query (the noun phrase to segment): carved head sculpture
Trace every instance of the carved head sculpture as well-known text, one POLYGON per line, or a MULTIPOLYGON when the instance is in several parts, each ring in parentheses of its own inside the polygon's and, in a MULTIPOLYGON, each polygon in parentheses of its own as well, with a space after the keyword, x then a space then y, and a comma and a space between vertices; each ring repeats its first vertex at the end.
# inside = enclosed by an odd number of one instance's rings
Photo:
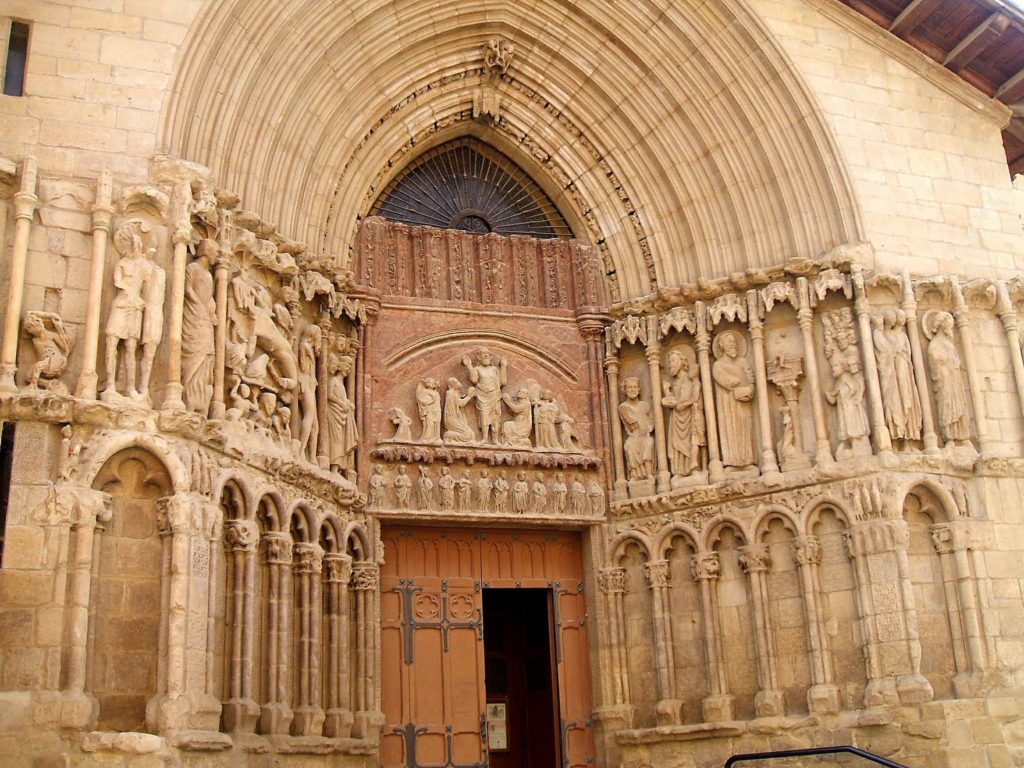
POLYGON ((372 468, 372 475, 383 475, 383 467, 379 464, 374 464, 372 468))
POLYGON ((695 368, 695 354, 691 346, 685 345, 674 347, 668 354, 668 364, 670 372, 673 375, 692 372, 696 373, 695 368))
POLYGON ((639 398, 641 387, 639 377, 631 376, 625 378, 622 383, 622 389, 628 400, 635 400, 639 398))
POLYGON ((405 464, 400 464, 397 469, 398 474, 403 475, 407 474, 407 468, 405 464))
POLYGON ((114 244, 117 251, 122 257, 131 258, 137 258, 142 256, 144 249, 142 234, 149 231, 149 227, 142 219, 129 219, 118 228, 114 235, 114 244))
POLYGON ((718 360, 724 356, 732 358, 742 357, 746 355, 746 341, 738 332, 731 330, 727 330, 718 334, 715 338, 711 349, 718 360))
POLYGON ((447 385, 450 390, 461 391, 462 387, 461 383, 458 379, 454 377, 450 377, 447 381, 447 385))
POLYGON ((450 471, 448 467, 444 466, 442 466, 440 470, 440 474, 443 476, 446 476, 450 474, 450 471))
POLYGON ((199 241, 196 251, 196 261, 200 263, 204 268, 208 268, 216 260, 218 253, 218 246, 215 240, 205 238, 199 241))
POLYGON ((492 364, 492 360, 493 358, 491 352, 486 348, 482 348, 477 351, 476 357, 478 364, 482 366, 488 366, 492 364))
POLYGON ((564 484, 564 474, 560 472, 555 474, 555 482, 560 483, 564 484))

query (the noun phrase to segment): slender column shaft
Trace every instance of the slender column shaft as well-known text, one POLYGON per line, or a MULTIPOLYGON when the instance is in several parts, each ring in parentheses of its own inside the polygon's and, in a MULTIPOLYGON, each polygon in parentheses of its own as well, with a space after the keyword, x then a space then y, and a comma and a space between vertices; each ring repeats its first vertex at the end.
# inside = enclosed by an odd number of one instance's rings
POLYGON ((666 492, 670 490, 671 475, 668 464, 667 451, 667 441, 664 420, 664 409, 661 404, 662 398, 662 388, 660 368, 660 345, 658 341, 658 318, 652 315, 648 320, 648 340, 646 351, 652 396, 651 406, 654 423, 657 469, 657 491, 666 492))
MULTIPOLYGON (((217 315, 217 324, 214 330, 215 347, 213 392, 211 401, 210 416, 215 419, 223 419, 226 409, 224 400, 225 394, 225 352, 227 333, 228 282, 231 256, 223 244, 216 263, 214 272, 215 288, 215 307, 217 315)), ((225 213, 223 227, 227 226, 228 217, 225 213)), ((222 231, 222 239, 226 237, 222 231)))
POLYGON ((68 603, 69 608, 68 655, 66 684, 69 691, 81 693, 85 690, 88 654, 89 618, 94 555, 94 539, 98 539, 96 530, 99 519, 109 518, 109 497, 103 494, 96 497, 95 502, 87 507, 80 507, 81 517, 73 524, 74 538, 74 548, 72 557, 68 603))
POLYGON ((955 323, 958 331, 975 417, 975 429, 981 453, 987 455, 993 450, 989 439, 986 412, 981 385, 981 377, 978 371, 973 340, 970 334, 970 313, 966 304, 957 276, 950 276, 953 293, 955 323))
MULTIPOLYGON (((936 542, 936 548, 941 567, 947 613, 949 620, 952 638, 952 644, 955 667, 957 673, 970 672, 970 665, 967 656, 963 626, 959 612, 958 589, 956 574, 956 565, 951 548, 945 547, 936 542)), ((933 528, 933 540, 935 539, 937 531, 933 528)))
POLYGON ((1011 302, 1005 281, 1000 280, 996 282, 997 292, 997 303, 996 310, 1003 325, 1007 340, 1021 412, 1024 413, 1024 359, 1022 355, 1018 313, 1011 302))
POLYGON ((106 170, 100 175, 97 187, 96 201, 92 209, 92 247, 87 297, 86 317, 82 347, 82 368, 75 395, 87 399, 95 399, 97 394, 98 376, 96 371, 105 264, 110 224, 114 209, 111 203, 112 195, 112 173, 106 170))
POLYGON ((797 281, 799 304, 797 315, 803 344, 803 353, 807 374, 808 390, 811 401, 816 443, 815 448, 816 463, 820 466, 833 463, 833 459, 828 437, 828 428, 823 403, 813 333, 813 310, 811 306, 807 279, 801 276, 797 281))
POLYGON ((747 292, 748 314, 748 323, 751 336, 754 359, 754 372, 761 443, 761 470, 762 474, 778 472, 779 469, 773 441, 766 373, 764 346, 764 333, 760 302, 757 290, 751 290, 747 292))
POLYGON ((328 421, 329 353, 332 343, 332 325, 329 314, 325 313, 321 316, 320 323, 322 343, 321 353, 317 361, 317 371, 318 385, 316 390, 318 419, 320 425, 317 444, 317 462, 321 468, 328 469, 330 454, 328 421))
POLYGON ((158 654, 157 691, 166 691, 167 687, 169 607, 170 601, 172 545, 172 533, 169 523, 166 518, 166 510, 162 510, 160 525, 161 563, 160 580, 161 592, 160 613, 161 611, 158 640, 158 654))
POLYGON ((931 392, 928 381, 919 329, 917 305, 912 282, 908 272, 902 274, 902 302, 901 307, 907 318, 907 330, 910 342, 912 360, 918 393, 922 408, 923 445, 926 453, 936 453, 939 449, 931 402, 931 392))
POLYGON ((667 592, 669 588, 670 571, 668 560, 653 560, 644 564, 644 574, 651 592, 652 615, 653 619, 655 659, 659 697, 662 701, 675 698, 675 676, 673 659, 672 636, 670 620, 670 610, 667 610, 667 592))
POLYGON ((29 155, 22 164, 20 191, 14 195, 15 217, 15 229, 12 247, 11 264, 7 306, 0 349, 0 391, 14 392, 18 389, 15 379, 17 354, 29 239, 33 216, 38 203, 36 194, 37 166, 36 159, 29 155))
POLYGON ((700 371, 708 453, 708 476, 711 483, 723 480, 725 476, 721 455, 717 426, 717 417, 713 393, 713 383, 710 358, 710 335, 706 310, 703 302, 696 302, 695 309, 697 324, 695 339, 700 371))
POLYGON ((858 320, 860 347, 867 390, 870 417, 875 443, 875 447, 878 452, 888 452, 892 450, 891 438, 885 418, 877 365, 870 324, 870 305, 865 286, 861 265, 854 263, 851 267, 852 280, 855 292, 855 312, 858 320))
POLYGON ((818 599, 815 571, 820 560, 820 544, 815 536, 801 536, 793 540, 794 557, 797 562, 804 602, 805 619, 808 630, 808 642, 811 653, 811 664, 812 682, 816 685, 831 684, 833 679, 830 660, 827 653, 827 635, 824 631, 818 599))
POLYGON ((611 452, 614 469, 613 495, 618 500, 624 500, 627 495, 627 481, 624 462, 622 429, 617 410, 619 361, 617 351, 614 347, 609 331, 606 338, 606 349, 605 364, 608 382, 609 402, 609 414, 612 436, 611 452))
POLYGON ((185 405, 182 398, 183 388, 181 381, 182 357, 182 337, 187 247, 191 240, 192 231, 190 213, 192 198, 191 187, 186 181, 175 186, 174 194, 181 219, 173 223, 172 239, 174 248, 173 253, 171 284, 171 302, 167 333, 168 355, 167 384, 165 390, 164 409, 185 410, 185 405))

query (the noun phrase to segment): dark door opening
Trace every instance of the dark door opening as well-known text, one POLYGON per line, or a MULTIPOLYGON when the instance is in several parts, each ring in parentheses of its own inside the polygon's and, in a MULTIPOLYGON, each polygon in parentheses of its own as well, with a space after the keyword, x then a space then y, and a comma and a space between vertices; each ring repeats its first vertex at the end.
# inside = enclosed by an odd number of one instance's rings
POLYGON ((557 678, 552 662, 553 653, 552 610, 550 589, 483 589, 483 606, 485 677, 487 704, 487 740, 489 747, 488 768, 556 768, 559 764, 559 725, 557 715, 557 678))

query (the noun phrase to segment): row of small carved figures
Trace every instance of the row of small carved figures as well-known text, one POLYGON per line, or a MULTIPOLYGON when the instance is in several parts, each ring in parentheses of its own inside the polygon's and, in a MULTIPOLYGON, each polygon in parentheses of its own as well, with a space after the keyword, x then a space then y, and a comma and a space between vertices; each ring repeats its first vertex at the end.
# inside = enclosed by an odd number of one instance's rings
POLYGON ((577 473, 568 481, 563 473, 555 473, 553 482, 548 483, 543 473, 518 472, 513 480, 509 480, 507 473, 499 472, 492 476, 488 470, 482 470, 474 480, 467 469, 456 475, 446 466, 442 466, 435 481, 431 468, 425 465, 418 465, 419 477, 414 480, 405 464, 399 464, 393 478, 385 476, 383 465, 375 464, 368 482, 368 506, 375 508, 393 507, 398 509, 439 510, 445 512, 477 512, 501 514, 546 514, 582 516, 603 514, 606 509, 606 494, 595 476, 585 483, 583 475, 577 473), (390 506, 386 499, 389 490, 394 501, 390 506))

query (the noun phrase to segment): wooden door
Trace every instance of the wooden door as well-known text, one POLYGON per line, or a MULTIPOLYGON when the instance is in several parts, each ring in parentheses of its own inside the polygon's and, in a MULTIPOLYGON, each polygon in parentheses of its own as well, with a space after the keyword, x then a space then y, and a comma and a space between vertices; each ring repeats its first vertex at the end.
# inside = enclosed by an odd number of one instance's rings
POLYGON ((382 697, 386 723, 382 737, 381 762, 387 768, 464 768, 487 765, 484 726, 485 705, 482 588, 542 588, 550 590, 554 627, 554 656, 558 695, 560 768, 586 768, 593 763, 593 739, 590 725, 591 699, 580 540, 577 533, 439 529, 395 526, 383 530, 385 561, 381 577, 382 697))

